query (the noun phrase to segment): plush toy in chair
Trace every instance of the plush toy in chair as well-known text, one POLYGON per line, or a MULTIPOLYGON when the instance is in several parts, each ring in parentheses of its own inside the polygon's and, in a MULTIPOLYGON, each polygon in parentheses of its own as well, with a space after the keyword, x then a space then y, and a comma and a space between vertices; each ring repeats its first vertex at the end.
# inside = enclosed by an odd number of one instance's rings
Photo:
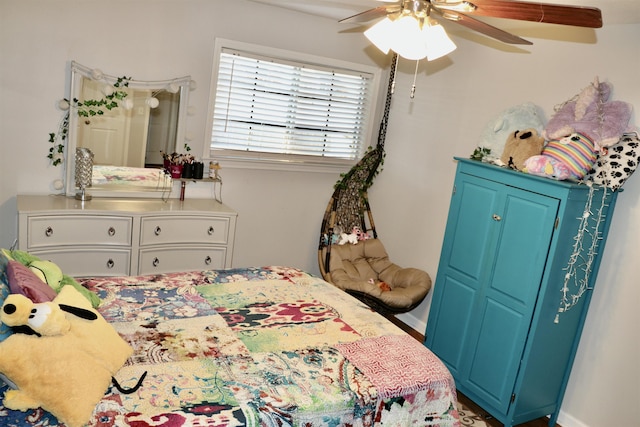
POLYGON ((357 297, 374 308, 384 312, 393 313, 399 313, 407 311, 418 305, 424 298, 430 290, 432 281, 427 272, 414 268, 402 268, 390 261, 387 252, 379 239, 367 239, 352 245, 333 245, 331 254, 330 267, 330 282, 349 293, 357 297))
POLYGON ((94 408, 104 395, 112 380, 112 376, 122 367, 132 352, 131 348, 91 305, 89 301, 72 286, 64 286, 53 302, 35 304, 23 295, 13 294, 7 297, 0 311, 0 319, 3 323, 27 333, 15 333, 0 343, 0 372, 4 374, 16 385, 18 389, 5 391, 4 404, 7 408, 24 411, 40 407, 50 412, 68 427, 80 427, 89 422, 94 408))

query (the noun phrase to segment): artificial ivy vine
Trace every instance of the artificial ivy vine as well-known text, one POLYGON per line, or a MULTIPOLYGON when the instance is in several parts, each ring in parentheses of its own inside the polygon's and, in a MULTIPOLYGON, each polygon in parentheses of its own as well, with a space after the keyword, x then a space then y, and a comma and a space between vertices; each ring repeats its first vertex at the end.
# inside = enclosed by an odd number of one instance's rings
POLYGON ((49 141, 52 145, 47 156, 52 162, 52 166, 57 166, 62 163, 64 156, 64 149, 68 135, 70 111, 75 110, 79 117, 91 117, 105 114, 105 110, 109 111, 119 106, 118 102, 124 100, 129 94, 123 89, 128 87, 132 77, 123 76, 118 78, 113 85, 114 90, 108 90, 102 99, 91 99, 80 101, 75 97, 72 102, 65 98, 59 104, 60 108, 66 111, 61 121, 57 133, 49 133, 49 141))

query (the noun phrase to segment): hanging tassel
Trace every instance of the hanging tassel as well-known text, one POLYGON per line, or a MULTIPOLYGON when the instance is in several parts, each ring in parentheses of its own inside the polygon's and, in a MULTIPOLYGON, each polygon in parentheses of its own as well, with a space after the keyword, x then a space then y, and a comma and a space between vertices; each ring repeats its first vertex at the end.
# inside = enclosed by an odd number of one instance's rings
POLYGON ((413 83, 411 91, 410 98, 413 99, 415 94, 416 86, 416 80, 418 71, 419 61, 420 60, 416 60, 416 65, 414 75, 413 83))

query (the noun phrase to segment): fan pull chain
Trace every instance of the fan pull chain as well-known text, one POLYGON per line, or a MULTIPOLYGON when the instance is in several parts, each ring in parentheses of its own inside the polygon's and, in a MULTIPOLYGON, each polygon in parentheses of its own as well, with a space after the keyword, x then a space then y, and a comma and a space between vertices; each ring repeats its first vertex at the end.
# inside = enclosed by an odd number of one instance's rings
POLYGON ((395 75, 395 71, 397 68, 398 63, 399 59, 399 55, 395 54, 394 55, 394 60, 393 69, 391 70, 392 74, 392 79, 391 86, 389 90, 389 95, 390 95, 394 94, 395 90, 396 79, 395 75))
POLYGON ((391 66, 384 111, 379 130, 377 146, 383 149, 386 137, 386 133, 388 121, 390 106, 395 85, 396 77, 396 70, 399 56, 395 52, 391 66))
POLYGON ((419 61, 420 60, 416 60, 416 65, 414 75, 413 83, 410 95, 410 98, 413 99, 415 95, 416 85, 416 80, 418 71, 419 61))

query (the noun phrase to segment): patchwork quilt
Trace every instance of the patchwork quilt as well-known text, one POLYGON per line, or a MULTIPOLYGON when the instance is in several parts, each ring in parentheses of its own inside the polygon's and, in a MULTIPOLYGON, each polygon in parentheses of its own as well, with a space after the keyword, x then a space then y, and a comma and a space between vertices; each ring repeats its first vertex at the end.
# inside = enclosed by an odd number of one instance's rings
MULTIPOLYGON (((141 387, 134 393, 122 394, 112 386, 94 410, 90 426, 305 426, 459 426, 454 379, 439 359, 420 343, 346 293, 318 278, 296 269, 273 267, 200 271, 131 277, 82 278, 77 280, 103 298, 99 311, 134 348, 134 354, 115 377, 123 387, 131 387, 147 372, 141 387)), ((60 426, 54 416, 40 409, 26 412, 12 411, 0 406, 0 424, 10 426, 60 426)))

